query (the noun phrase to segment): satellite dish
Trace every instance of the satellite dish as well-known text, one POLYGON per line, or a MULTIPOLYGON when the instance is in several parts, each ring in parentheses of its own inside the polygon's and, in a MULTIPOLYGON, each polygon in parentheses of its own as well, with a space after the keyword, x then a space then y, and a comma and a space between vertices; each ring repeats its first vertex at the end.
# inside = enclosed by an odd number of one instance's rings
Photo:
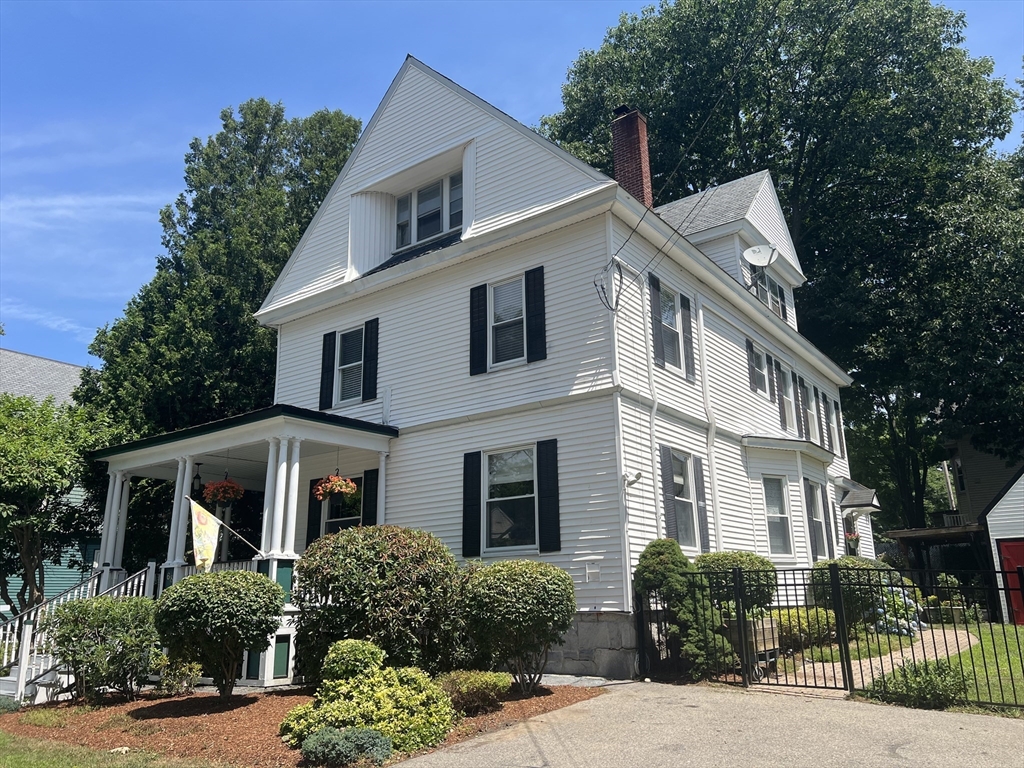
POLYGON ((763 268, 773 263, 778 254, 777 248, 773 245, 765 246, 753 246, 743 251, 743 257, 750 265, 763 268))

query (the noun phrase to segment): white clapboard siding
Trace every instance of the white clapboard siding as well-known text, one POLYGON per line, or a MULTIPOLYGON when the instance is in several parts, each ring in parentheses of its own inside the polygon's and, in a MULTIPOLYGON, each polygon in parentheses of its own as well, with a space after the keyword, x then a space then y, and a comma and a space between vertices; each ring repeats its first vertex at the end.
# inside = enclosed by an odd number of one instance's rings
POLYGON ((786 451, 748 449, 746 453, 753 510, 762 517, 767 530, 767 520, 762 479, 767 476, 774 477, 783 477, 785 481, 785 495, 789 508, 790 531, 792 537, 793 551, 792 555, 765 553, 778 567, 793 566, 805 567, 811 565, 806 513, 801 502, 802 494, 802 478, 797 469, 795 452, 786 451))
POLYGON ((798 272, 802 271, 797 255, 770 176, 766 175, 760 189, 746 215, 747 220, 778 248, 781 257, 787 260, 798 272))
POLYGON ((715 445, 716 472, 719 501, 721 508, 721 549, 727 551, 752 551, 768 557, 768 538, 760 486, 752 488, 746 454, 739 442, 727 437, 719 436, 715 445))
POLYGON ((663 523, 658 524, 662 516, 660 479, 656 456, 652 456, 650 436, 650 409, 623 395, 620 406, 624 473, 633 478, 636 472, 642 473, 640 479, 625 490, 624 497, 628 516, 627 531, 630 553, 631 569, 635 568, 639 555, 649 542, 665 535, 663 523))
POLYGON ((698 248, 726 272, 729 276, 742 283, 744 279, 741 270, 741 262, 742 244, 737 234, 731 235, 700 243, 698 248))
MULTIPOLYGON (((1014 482, 990 509, 985 519, 991 543, 993 560, 997 571, 1005 570, 1007 566, 1003 563, 999 550, 999 540, 1024 538, 1024 475, 1018 474, 1014 482)), ((1000 598, 1004 621, 1012 621, 1012 609, 1006 603, 1005 584, 1000 576, 1000 598)))
POLYGON ((594 391, 611 386, 609 316, 593 292, 592 277, 605 260, 604 225, 598 217, 543 236, 392 287, 380 293, 356 297, 336 307, 286 324, 281 329, 278 380, 278 402, 317 409, 323 334, 359 326, 368 319, 379 318, 378 399, 337 409, 336 414, 380 422, 386 388, 390 390, 390 423, 400 428, 594 391), (471 287, 520 275, 535 267, 544 266, 547 346, 548 359, 469 376, 469 300, 471 287))

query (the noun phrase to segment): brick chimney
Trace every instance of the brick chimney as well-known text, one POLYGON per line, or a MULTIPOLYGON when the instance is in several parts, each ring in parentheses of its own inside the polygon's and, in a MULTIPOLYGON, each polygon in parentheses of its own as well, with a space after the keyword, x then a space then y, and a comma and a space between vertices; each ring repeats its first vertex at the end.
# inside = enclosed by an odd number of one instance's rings
POLYGON ((653 206, 653 196, 649 161, 646 117, 640 112, 627 106, 620 106, 614 110, 614 117, 612 124, 614 178, 624 189, 649 208, 653 206))

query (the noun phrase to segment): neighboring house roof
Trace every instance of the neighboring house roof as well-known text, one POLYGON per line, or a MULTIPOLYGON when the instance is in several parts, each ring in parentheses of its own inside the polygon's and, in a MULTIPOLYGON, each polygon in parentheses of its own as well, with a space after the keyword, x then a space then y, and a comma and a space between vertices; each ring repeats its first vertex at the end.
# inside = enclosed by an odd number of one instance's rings
POLYGON ((72 364, 0 348, 0 391, 18 396, 28 396, 40 401, 49 396, 53 396, 58 404, 71 402, 72 391, 79 385, 82 367, 72 364))
POLYGON ((978 517, 978 523, 984 523, 989 514, 1009 492, 1024 475, 1024 463, 1022 463, 1014 475, 992 499, 978 517))

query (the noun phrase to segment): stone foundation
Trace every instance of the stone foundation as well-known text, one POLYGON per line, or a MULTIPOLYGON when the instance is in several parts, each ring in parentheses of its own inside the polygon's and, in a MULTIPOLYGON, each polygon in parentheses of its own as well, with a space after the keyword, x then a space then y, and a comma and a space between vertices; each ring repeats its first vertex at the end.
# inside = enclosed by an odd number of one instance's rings
POLYGON ((635 676, 636 644, 635 615, 619 612, 595 612, 578 612, 572 626, 564 637, 564 644, 551 648, 545 672, 549 673, 598 676, 614 679, 631 679, 635 676))

